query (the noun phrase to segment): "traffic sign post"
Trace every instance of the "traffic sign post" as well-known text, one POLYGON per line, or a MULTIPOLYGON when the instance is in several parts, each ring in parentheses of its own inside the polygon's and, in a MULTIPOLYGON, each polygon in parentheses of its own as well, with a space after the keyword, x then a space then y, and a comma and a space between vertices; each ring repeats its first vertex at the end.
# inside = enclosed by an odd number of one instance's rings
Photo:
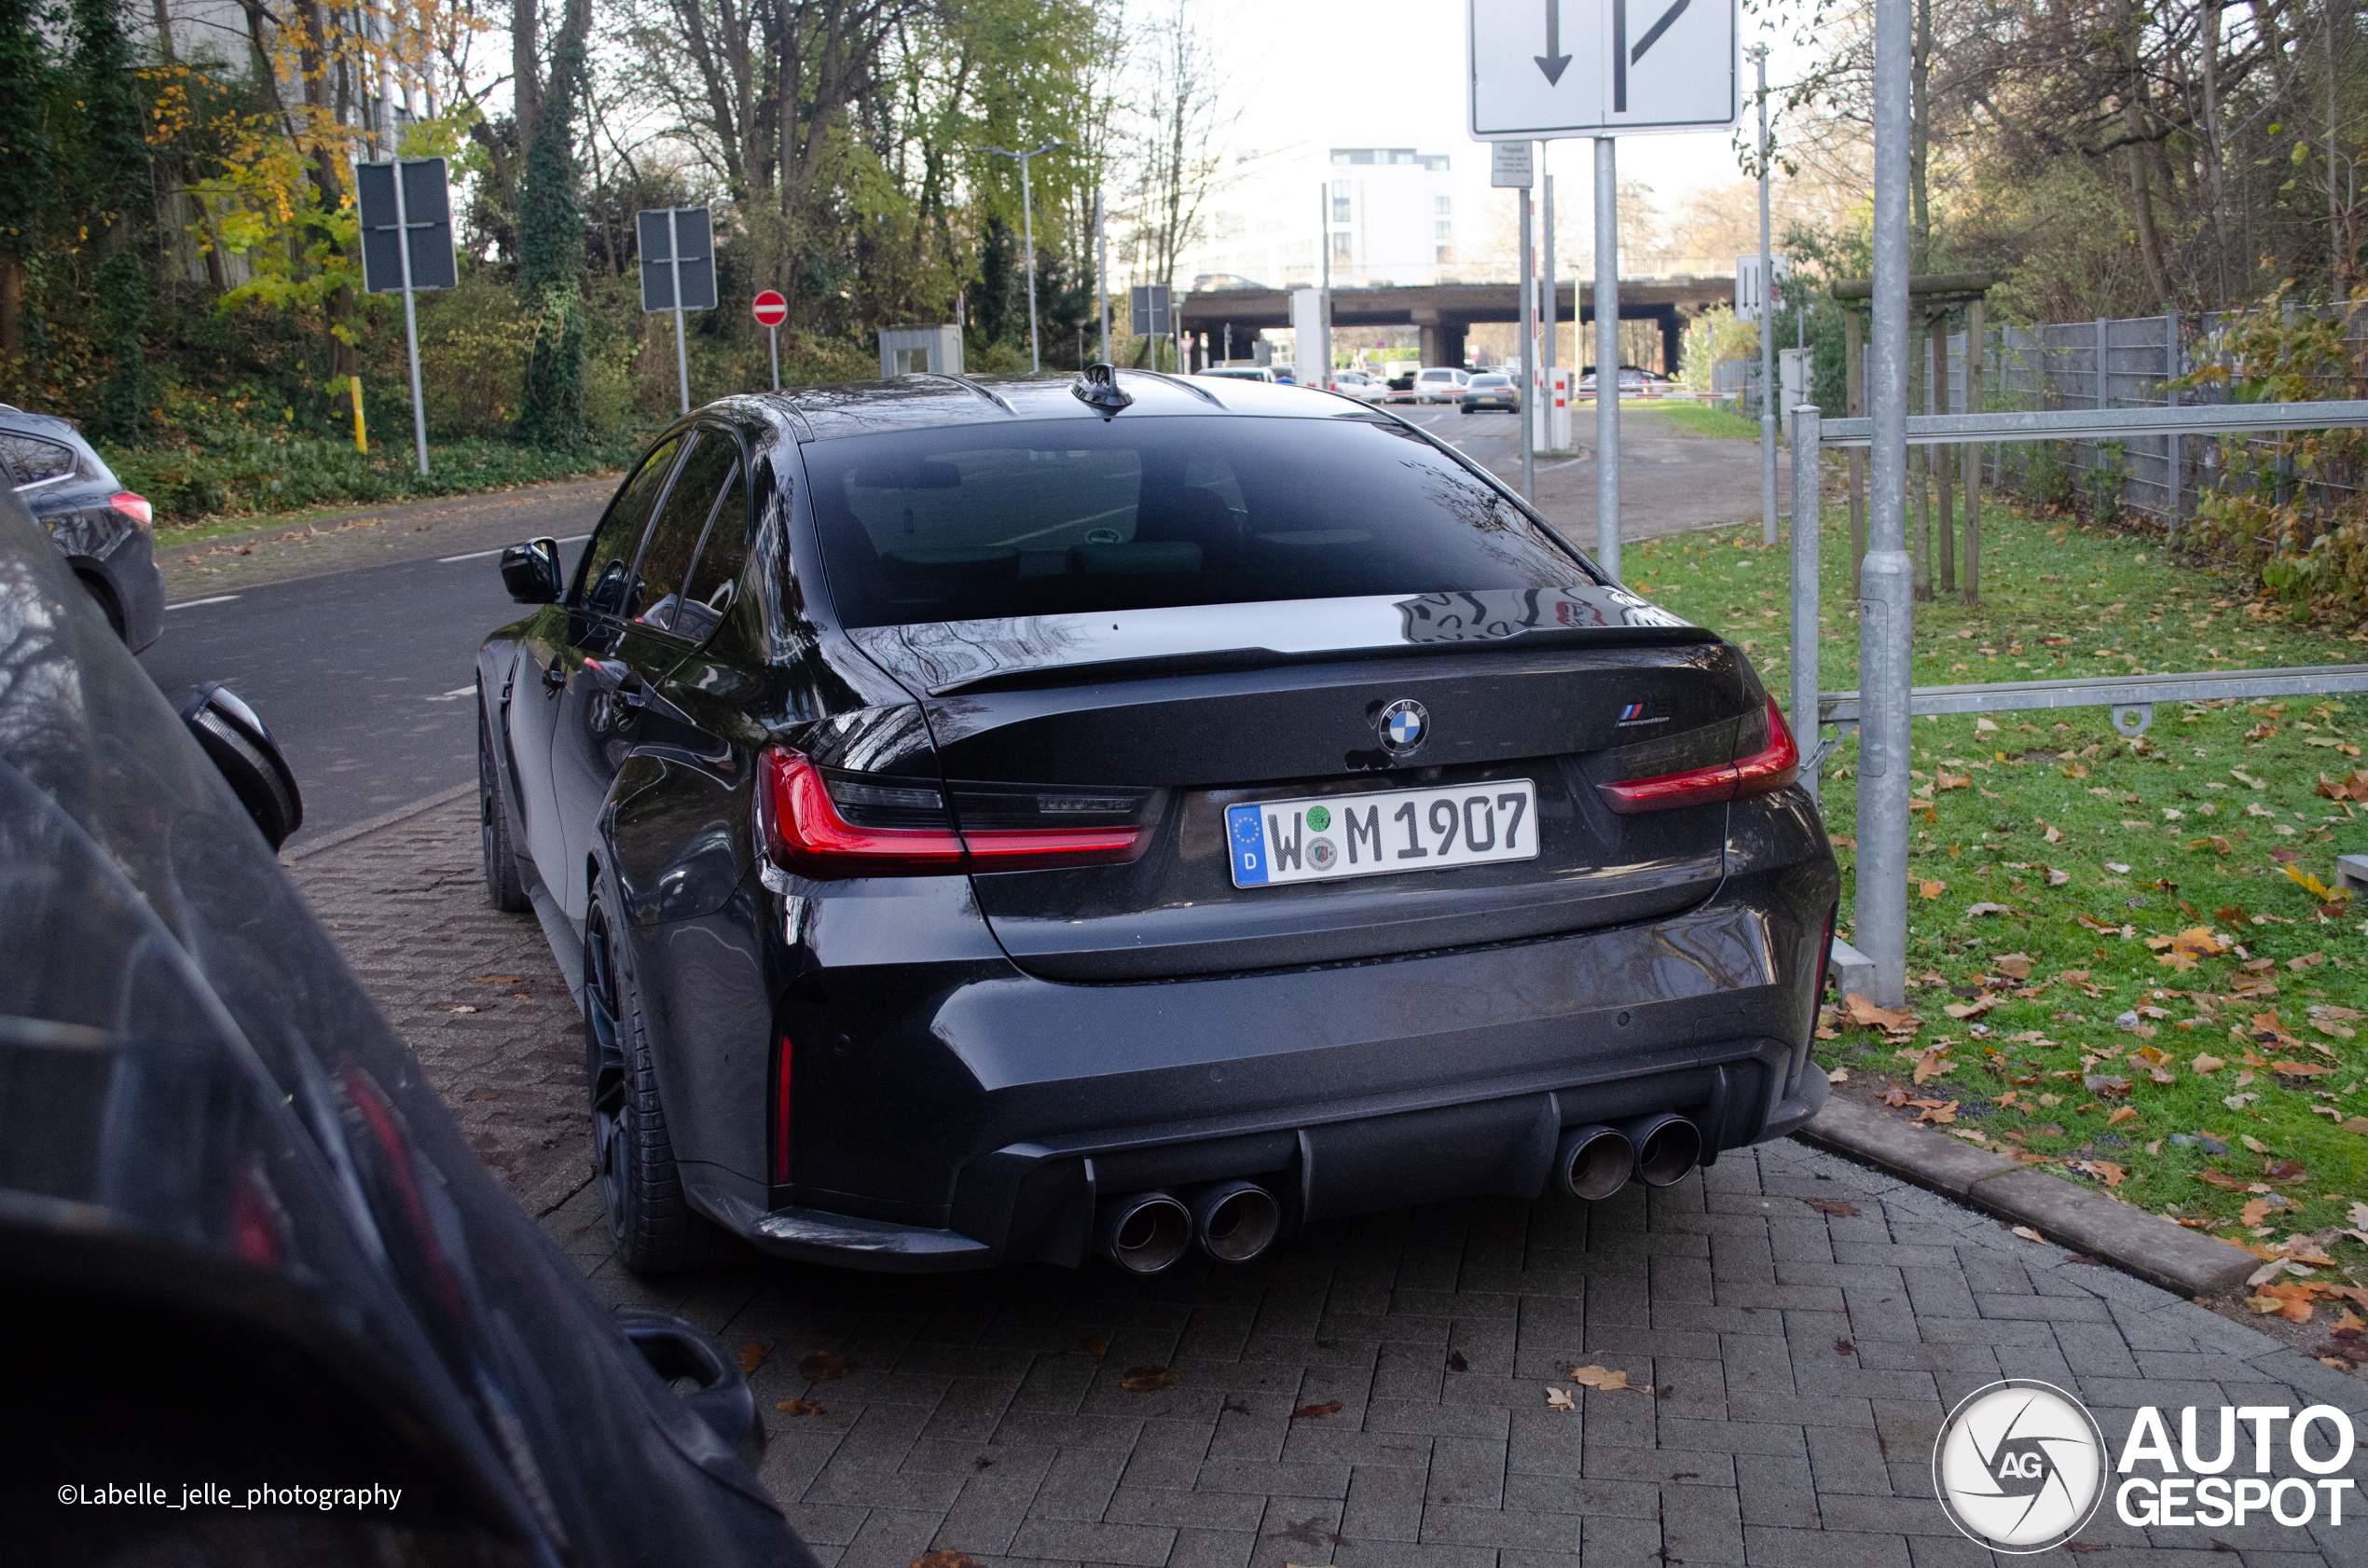
POLYGON ((1535 502, 1535 297, 1531 191, 1535 182, 1535 146, 1530 141, 1496 142, 1492 150, 1492 186, 1517 190, 1519 223, 1520 328, 1519 338, 1521 376, 1521 493, 1524 500, 1535 502))
MULTIPOLYGON (((1500 144, 1586 135, 1595 140, 1598 563, 1616 580, 1620 576, 1616 135, 1730 128, 1738 115, 1737 0, 1467 0, 1468 123, 1472 138, 1500 144)), ((1529 260, 1524 243, 1524 298, 1529 260)))
POLYGON ((683 310, 714 309, 717 301, 709 210, 704 207, 637 211, 642 307, 646 314, 670 310, 675 319, 681 408, 686 416, 690 409, 683 310))
POLYGON ((770 352, 773 390, 778 392, 779 388, 778 348, 778 327, 787 317, 787 301, 779 292, 768 289, 758 293, 753 298, 751 308, 754 319, 767 329, 770 341, 770 352))
POLYGON ((403 294, 414 423, 416 461, 420 475, 429 474, 414 295, 420 289, 450 289, 457 285, 446 159, 434 158, 356 164, 355 171, 365 292, 403 294))

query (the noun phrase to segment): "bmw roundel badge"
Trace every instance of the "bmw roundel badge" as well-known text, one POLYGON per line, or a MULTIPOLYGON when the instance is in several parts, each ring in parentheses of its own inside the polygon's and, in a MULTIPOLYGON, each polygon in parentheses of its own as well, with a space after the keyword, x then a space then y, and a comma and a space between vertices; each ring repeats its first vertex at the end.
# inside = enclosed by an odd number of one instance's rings
POLYGON ((1420 702, 1410 699, 1400 699, 1386 706, 1378 716, 1378 727, 1382 746, 1393 755, 1403 756, 1418 749, 1429 736, 1427 712, 1420 702))

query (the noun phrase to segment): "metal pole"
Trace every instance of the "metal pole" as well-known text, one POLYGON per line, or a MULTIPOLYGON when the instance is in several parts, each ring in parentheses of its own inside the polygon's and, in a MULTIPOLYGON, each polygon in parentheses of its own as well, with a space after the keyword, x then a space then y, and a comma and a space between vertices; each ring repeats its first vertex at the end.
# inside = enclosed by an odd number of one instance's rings
POLYGON ((1913 621, 1912 565, 1906 548, 1907 370, 1912 340, 1908 322, 1908 180, 1910 0, 1876 0, 1874 275, 1872 304, 1875 372, 1867 393, 1874 431, 1871 450, 1870 541, 1861 573, 1860 686, 1865 706, 1860 731, 1856 888, 1852 942, 1874 961, 1873 1001, 1882 1006, 1904 1006, 1907 975, 1907 869, 1909 841, 1908 711, 1913 621))
POLYGON ((1097 252, 1096 268, 1097 282, 1097 310, 1100 338, 1100 361, 1105 364, 1111 364, 1109 344, 1111 319, 1108 276, 1108 260, 1105 207, 1101 191, 1097 189, 1095 206, 1097 252))
POLYGON ((1319 374, 1319 390, 1329 390, 1332 373, 1332 365, 1329 322, 1330 256, 1329 186, 1328 181, 1319 181, 1319 245, 1321 274, 1316 323, 1319 374))
POLYGON ((403 164, 398 158, 393 165, 393 176, 400 262, 414 421, 415 451, 419 474, 424 476, 430 473, 425 436, 423 403, 414 296, 409 260, 409 229, 404 192, 403 164))
POLYGON ((768 323, 768 334, 772 380, 772 388, 777 393, 780 389, 778 371, 778 327, 768 323))
POLYGON ((1040 372, 1036 280, 1032 234, 1032 205, 1029 163, 1034 154, 1019 154, 1018 158, 1023 178, 1024 241, 1026 253, 1027 286, 1030 324, 1032 371, 1040 372))
POLYGON ((1520 296, 1520 341, 1522 395, 1521 413, 1521 495, 1535 504, 1535 433, 1531 416, 1535 377, 1535 299, 1533 207, 1530 188, 1522 186, 1519 192, 1520 296))
POLYGON ((682 308, 679 225, 679 209, 668 209, 669 246, 670 265, 673 288, 673 313, 677 337, 679 387, 681 414, 687 416, 689 408, 686 340, 682 308))
POLYGON ((1755 45, 1748 51, 1755 62, 1756 73, 1757 133, 1760 302, 1759 341, 1761 368, 1760 430, 1763 526, 1763 544, 1775 545, 1778 538, 1778 441, 1780 392, 1774 381, 1773 321, 1777 300, 1770 240, 1769 149, 1766 68, 1767 46, 1755 45))
MULTIPOLYGON (((1551 140, 1539 143, 1542 186, 1540 293, 1541 378, 1550 377, 1551 368, 1559 363, 1559 336, 1557 302, 1554 186, 1552 176, 1542 172, 1551 140)), ((1535 446, 1550 450, 1552 438, 1551 401, 1542 386, 1533 386, 1522 401, 1522 416, 1536 425, 1535 446)))
MULTIPOLYGON (((1819 436, 1822 410, 1806 402, 1793 409, 1792 583, 1791 722, 1797 736, 1813 749, 1817 739, 1822 638, 1820 623, 1820 538, 1819 436)), ((1808 769, 1803 775, 1813 799, 1819 793, 1818 775, 1808 769)))
MULTIPOLYGON (((2179 531, 2182 518, 2182 440, 2176 433, 2166 436, 2167 533, 2174 538, 2179 531)), ((2174 311, 2166 314, 2166 384, 2164 395, 2166 406, 2177 406, 2178 392, 2167 383, 2181 376, 2179 317, 2174 311)))
POLYGON ((1618 313, 1616 146, 1612 137, 1594 138, 1596 372, 1597 563, 1616 581, 1620 580, 1620 528, 1618 313))

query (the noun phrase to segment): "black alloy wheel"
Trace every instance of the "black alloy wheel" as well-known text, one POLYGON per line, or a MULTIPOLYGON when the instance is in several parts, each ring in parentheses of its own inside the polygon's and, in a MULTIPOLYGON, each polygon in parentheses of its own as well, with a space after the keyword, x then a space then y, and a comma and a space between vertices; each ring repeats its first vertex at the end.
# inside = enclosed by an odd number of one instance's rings
POLYGON ((526 912, 530 902, 519 873, 506 805, 493 755, 489 723, 480 694, 477 758, 478 791, 484 880, 488 901, 493 908, 507 913, 526 912))
POLYGON ((637 1276, 660 1274, 725 1260, 734 1249, 726 1233, 689 1207, 668 1133, 642 1012, 604 888, 596 886, 587 914, 585 940, 585 997, 586 1074, 594 1136, 594 1167, 619 1260, 637 1276))

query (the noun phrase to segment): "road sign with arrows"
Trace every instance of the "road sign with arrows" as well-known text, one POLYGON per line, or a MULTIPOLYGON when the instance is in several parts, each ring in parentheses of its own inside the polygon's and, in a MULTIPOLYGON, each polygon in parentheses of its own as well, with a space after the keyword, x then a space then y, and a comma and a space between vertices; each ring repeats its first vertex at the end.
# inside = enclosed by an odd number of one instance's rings
POLYGON ((1736 0, 1468 0, 1470 133, 1480 140, 1515 140, 1723 129, 1732 124, 1740 108, 1736 0))

